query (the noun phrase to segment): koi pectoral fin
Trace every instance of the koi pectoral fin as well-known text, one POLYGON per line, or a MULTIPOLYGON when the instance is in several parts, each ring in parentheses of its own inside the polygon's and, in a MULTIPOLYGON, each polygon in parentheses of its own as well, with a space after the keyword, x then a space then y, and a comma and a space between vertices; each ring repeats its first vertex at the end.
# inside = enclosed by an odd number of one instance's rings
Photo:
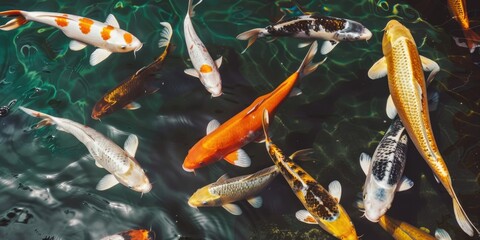
POLYGON ((135 102, 132 102, 123 107, 123 109, 128 110, 136 110, 142 107, 141 106, 139 103, 135 102))
POLYGON ((329 192, 337 201, 337 203, 340 202, 342 191, 341 185, 339 181, 335 180, 330 183, 328 187, 329 191, 329 192))
POLYGON ((96 187, 97 190, 102 191, 106 190, 118 184, 119 183, 117 179, 112 174, 108 174, 102 178, 99 182, 96 187))
POLYGON ((387 116, 391 119, 394 119, 397 114, 397 110, 395 106, 391 95, 390 94, 387 100, 386 107, 386 112, 387 116))
POLYGON ((88 45, 84 43, 76 40, 71 40, 69 44, 69 48, 73 51, 79 51, 83 49, 88 45))
POLYGON ((230 204, 225 204, 221 206, 230 213, 234 215, 240 215, 242 214, 242 210, 235 204, 229 203, 230 204))
POLYGON ((317 222, 313 216, 306 210, 298 210, 295 215, 298 220, 305 223, 310 224, 317 224, 317 222))
POLYGON ((370 168, 371 162, 371 156, 365 153, 361 153, 360 157, 359 158, 360 164, 362 169, 365 174, 366 175, 367 175, 370 168))
POLYGON ((338 44, 339 42, 337 41, 331 40, 329 41, 325 41, 322 45, 320 52, 323 55, 325 55, 332 51, 338 44))
POLYGON ((383 57, 376 62, 375 62, 369 70, 368 73, 368 77, 373 80, 387 76, 388 71, 387 69, 387 65, 385 57, 383 57))
POLYGON ((440 68, 438 64, 434 61, 430 59, 423 56, 420 56, 420 58, 422 65, 424 71, 431 72, 428 77, 427 80, 427 85, 431 83, 431 82, 435 76, 440 70, 440 68))
POLYGON ((238 150, 231 153, 225 156, 224 159, 228 162, 236 166, 243 167, 249 167, 251 164, 251 160, 245 151, 241 149, 238 149, 238 150))
POLYGON ((435 231, 435 238, 438 240, 451 240, 451 238, 447 231, 443 229, 439 228, 435 231))
POLYGON ((263 202, 263 201, 262 197, 258 196, 256 197, 252 197, 254 198, 247 199, 248 203, 255 208, 260 208, 262 206, 263 202))
POLYGON ((398 192, 407 190, 413 187, 414 183, 413 181, 404 176, 403 176, 401 180, 397 189, 398 192))
POLYGON ((112 52, 109 51, 105 49, 97 48, 92 54, 89 62, 91 66, 94 66, 98 64, 103 61, 110 56, 112 52))
POLYGON ((184 72, 186 74, 194 77, 199 78, 199 74, 198 73, 195 69, 191 68, 189 69, 185 69, 184 72))

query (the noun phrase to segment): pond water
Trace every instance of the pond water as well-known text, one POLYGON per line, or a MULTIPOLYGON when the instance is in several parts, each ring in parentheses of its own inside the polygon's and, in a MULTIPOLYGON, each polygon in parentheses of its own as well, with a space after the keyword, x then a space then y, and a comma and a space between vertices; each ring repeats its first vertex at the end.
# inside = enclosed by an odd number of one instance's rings
MULTIPOLYGON (((69 13, 102 21, 111 13, 115 15, 121 27, 137 36, 145 45, 138 53, 116 53, 93 68, 88 62, 93 46, 77 52, 67 49, 70 39, 56 28, 33 21, 15 30, 0 33, 0 105, 6 105, 13 99, 18 99, 9 114, 0 118, 0 239, 95 239, 133 228, 153 229, 158 239, 335 239, 316 225, 307 225, 295 219, 295 212, 303 208, 283 178, 278 176, 261 194, 265 202, 261 208, 255 210, 245 201, 238 202, 244 214, 235 217, 221 208, 191 208, 187 203, 189 196, 197 189, 214 181, 225 173, 234 176, 252 173, 273 164, 263 144, 251 143, 243 148, 253 158, 250 168, 238 168, 221 160, 189 174, 181 168, 189 149, 204 135, 207 123, 212 119, 224 122, 249 105, 257 97, 271 91, 297 69, 307 50, 297 48, 298 39, 280 38, 273 42, 260 39, 241 55, 246 43, 235 38, 241 32, 275 22, 282 14, 274 1, 228 0, 222 1, 206 0, 196 8, 196 15, 192 19, 194 28, 214 59, 224 56, 220 72, 223 80, 224 96, 212 98, 198 79, 186 75, 183 70, 192 66, 186 49, 182 26, 189 1, 165 0, 102 1, 36 1, 19 0, 0 2, 0 11, 15 9, 69 13), (105 191, 96 191, 95 186, 107 172, 96 167, 85 146, 72 136, 51 126, 36 130, 29 129, 39 120, 22 113, 18 106, 24 106, 59 117, 70 119, 95 129, 122 146, 129 133, 137 134, 140 142, 136 157, 153 183, 152 192, 143 195, 120 185, 105 191), (136 111, 120 110, 98 121, 90 117, 93 106, 106 92, 160 55, 164 49, 158 48, 163 20, 172 24, 174 50, 167 58, 163 69, 153 77, 160 91, 137 100, 142 107, 136 111)), ((397 1, 375 0, 298 1, 306 10, 326 15, 350 19, 360 22, 372 31, 373 37, 368 41, 340 43, 317 70, 298 82, 303 94, 289 98, 280 106, 270 129, 273 141, 288 155, 299 149, 313 147, 318 160, 299 164, 325 187, 333 180, 339 180, 343 188, 341 203, 349 214, 361 239, 391 239, 390 235, 377 225, 366 220, 355 204, 361 192, 365 177, 358 163, 360 152, 372 154, 391 122, 384 112, 388 89, 386 78, 371 81, 366 72, 381 56, 382 30, 390 19, 396 19, 410 29, 421 54, 436 61, 442 69, 428 89, 439 93, 438 109, 429 114, 436 140, 452 175, 453 184, 466 211, 476 226, 480 226, 480 160, 480 71, 475 62, 480 62, 479 49, 472 54, 455 43, 452 36, 463 37, 461 29, 448 12, 446 1, 397 1)), ((438 227, 445 228, 454 239, 471 239, 457 226, 449 196, 441 185, 437 184, 430 169, 410 141, 405 174, 416 183, 410 191, 398 193, 388 214, 418 227, 425 227, 433 231, 438 227)), ((467 1, 472 26, 479 26, 480 4, 474 1, 467 1)), ((314 61, 321 61, 324 57, 317 53, 314 61)))

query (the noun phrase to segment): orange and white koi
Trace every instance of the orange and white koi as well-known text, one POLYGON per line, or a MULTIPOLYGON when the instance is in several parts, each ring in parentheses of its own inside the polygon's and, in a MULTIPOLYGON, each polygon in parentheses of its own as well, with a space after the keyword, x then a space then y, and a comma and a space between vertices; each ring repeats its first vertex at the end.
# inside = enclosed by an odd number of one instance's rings
POLYGON ((112 235, 101 238, 100 240, 154 240, 155 238, 154 232, 148 230, 142 229, 133 229, 135 230, 130 230, 122 232, 112 235))
POLYGON ((205 166, 223 158, 230 163, 242 167, 249 167, 251 161, 247 154, 240 148, 250 142, 262 138, 261 121, 263 109, 268 109, 270 114, 273 116, 277 108, 291 92, 297 81, 299 79, 314 71, 321 63, 312 63, 312 59, 317 51, 318 44, 314 41, 298 70, 271 92, 259 97, 249 106, 237 114, 221 125, 218 121, 212 120, 207 127, 207 135, 199 141, 189 150, 188 154, 183 163, 183 170, 190 171, 205 166))
POLYGON ((100 168, 104 168, 110 173, 103 177, 97 185, 96 189, 100 191, 106 190, 120 183, 129 188, 135 191, 143 193, 147 193, 151 190, 152 186, 142 167, 139 164, 134 157, 138 146, 138 137, 132 133, 126 140, 123 149, 102 134, 87 126, 78 123, 68 119, 56 117, 30 109, 21 106, 20 109, 31 116, 43 119, 33 127, 38 128, 49 125, 56 125, 57 129, 71 134, 84 144, 95 161, 96 166, 100 168))
POLYGON ((456 219, 463 231, 472 237, 476 233, 480 235, 480 233, 470 220, 461 205, 455 193, 449 172, 444 160, 440 153, 434 137, 430 121, 428 107, 426 86, 433 78, 440 68, 435 62, 425 57, 419 55, 415 42, 409 30, 396 20, 391 20, 386 25, 382 43, 382 48, 384 56, 371 67, 367 75, 372 79, 382 78, 387 75, 389 88, 391 95, 387 103, 387 114, 391 118, 398 114, 409 135, 420 154, 425 160, 432 170, 437 179, 441 182, 453 200, 453 206, 456 219), (426 83, 422 69, 426 71, 432 71, 429 76, 426 83))
POLYGON ((262 124, 265 137, 266 148, 269 155, 291 188, 306 210, 301 210, 296 213, 297 219, 308 224, 317 224, 323 229, 338 239, 357 240, 358 238, 353 224, 350 219, 349 215, 339 203, 342 190, 339 181, 334 181, 329 184, 329 192, 324 188, 311 176, 292 160, 292 158, 285 156, 279 148, 273 143, 268 134, 269 120, 269 114, 267 109, 263 109, 262 124))
POLYGON ((448 0, 448 7, 451 13, 460 25, 464 33, 465 38, 467 45, 467 46, 471 53, 473 53, 475 49, 475 48, 479 46, 480 39, 480 35, 479 35, 470 28, 469 18, 468 17, 466 7, 466 1, 464 0, 448 0))
POLYGON ((378 223, 384 230, 391 234, 394 239, 399 240, 451 240, 450 234, 443 229, 438 228, 435 232, 435 238, 426 232, 403 221, 397 220, 387 216, 383 214, 380 218, 378 223))
POLYGON ((222 56, 215 61, 213 61, 205 46, 197 35, 192 25, 191 18, 194 14, 194 8, 204 0, 200 0, 196 5, 192 6, 192 0, 189 0, 188 9, 184 22, 184 31, 186 44, 190 58, 194 67, 190 69, 186 69, 185 73, 191 76, 198 78, 205 87, 211 94, 213 98, 222 95, 222 84, 220 74, 218 68, 220 68, 222 61, 222 56))
POLYGON ((70 14, 49 12, 30 12, 18 10, 9 10, 0 12, 0 16, 16 17, 0 27, 0 30, 9 31, 17 28, 25 24, 29 21, 34 21, 46 24, 58 28, 67 36, 73 40, 69 43, 69 48, 74 51, 78 51, 83 49, 89 44, 98 48, 92 54, 89 61, 92 66, 96 65, 104 60, 113 52, 123 53, 132 51, 136 52, 140 50, 143 45, 137 37, 126 31, 119 28, 119 23, 113 15, 109 14, 105 23, 83 17, 70 14))

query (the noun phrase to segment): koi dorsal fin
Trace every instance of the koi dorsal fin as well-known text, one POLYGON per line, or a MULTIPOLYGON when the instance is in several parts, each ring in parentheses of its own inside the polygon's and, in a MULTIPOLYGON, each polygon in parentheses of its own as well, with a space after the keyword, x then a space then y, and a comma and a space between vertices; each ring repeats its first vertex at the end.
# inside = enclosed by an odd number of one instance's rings
POLYGON ((109 14, 107 17, 106 21, 104 22, 108 25, 110 25, 117 28, 120 28, 119 24, 117 20, 113 14, 109 14))

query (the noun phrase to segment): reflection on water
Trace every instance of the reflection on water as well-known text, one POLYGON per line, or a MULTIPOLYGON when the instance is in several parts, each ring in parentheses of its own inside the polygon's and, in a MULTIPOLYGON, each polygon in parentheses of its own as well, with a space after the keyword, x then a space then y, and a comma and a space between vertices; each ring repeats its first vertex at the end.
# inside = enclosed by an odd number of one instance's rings
MULTIPOLYGON (((244 148, 254 161, 249 169, 236 168, 222 161, 199 170, 194 174, 183 172, 181 165, 190 147, 204 135, 206 125, 213 118, 223 122, 250 104, 256 97, 270 91, 297 69, 307 49, 297 49, 298 40, 282 38, 270 43, 261 38, 242 55, 246 42, 234 39, 237 34, 252 28, 265 26, 280 19, 281 13, 275 3, 266 1, 222 1, 206 0, 196 8, 193 24, 214 59, 223 55, 221 71, 225 95, 212 99, 199 81, 184 74, 183 70, 192 66, 185 48, 182 25, 188 1, 36 1, 1 2, 0 10, 18 9, 72 13, 102 21, 110 13, 115 14, 122 28, 138 36, 145 45, 135 58, 132 54, 114 54, 96 67, 89 66, 88 59, 94 48, 90 46, 79 52, 68 51, 69 38, 55 28, 34 22, 13 31, 0 32, 0 106, 6 105, 13 99, 18 99, 7 116, 0 118, 1 165, 0 170, 0 239, 96 239, 132 228, 152 229, 160 239, 334 239, 317 226, 299 223, 293 214, 302 207, 282 178, 277 178, 262 194, 265 206, 254 210, 243 201, 238 203, 244 212, 241 216, 234 216, 219 208, 192 209, 187 204, 187 199, 196 189, 214 181, 225 172, 232 176, 248 174, 272 164, 263 145, 251 143, 244 148), (121 146, 130 132, 138 135, 140 144, 136 157, 153 183, 153 190, 144 196, 120 186, 101 192, 94 190, 97 183, 107 172, 96 167, 84 146, 72 136, 50 127, 37 130, 29 129, 38 121, 16 110, 21 105, 80 122, 96 129, 121 146), (156 58, 163 50, 156 47, 162 30, 161 21, 169 21, 174 29, 173 42, 176 48, 166 61, 165 69, 156 75, 159 91, 138 101, 143 107, 135 111, 121 110, 99 121, 90 118, 92 106, 105 92, 156 58)), ((480 213, 479 200, 480 169, 479 94, 480 87, 479 70, 471 61, 478 61, 478 51, 469 56, 467 49, 456 46, 451 36, 463 36, 457 23, 450 19, 445 1, 426 1, 346 0, 341 2, 299 1, 306 9, 327 15, 352 19, 360 22, 372 31, 373 37, 367 42, 342 42, 330 53, 326 62, 315 72, 299 82, 303 94, 286 100, 279 109, 271 128, 272 138, 288 155, 301 148, 314 147, 319 161, 300 163, 323 186, 336 179, 341 182, 343 189, 342 202, 363 239, 389 239, 389 235, 380 228, 364 219, 354 205, 365 178, 357 162, 360 152, 372 152, 390 123, 384 111, 388 90, 386 79, 368 80, 366 72, 381 55, 382 30, 389 19, 397 19, 410 28, 422 55, 435 60, 443 68, 429 88, 439 92, 440 100, 437 111, 431 113, 432 124, 438 144, 449 167, 456 190, 464 207, 478 227, 480 213)), ((413 189, 397 194, 389 214, 404 221, 433 230, 438 227, 446 229, 454 239, 467 239, 456 223, 448 195, 434 180, 430 170, 413 147, 409 150, 405 174, 416 183, 413 189)), ((468 0, 470 19, 480 19, 480 5, 468 0)))

